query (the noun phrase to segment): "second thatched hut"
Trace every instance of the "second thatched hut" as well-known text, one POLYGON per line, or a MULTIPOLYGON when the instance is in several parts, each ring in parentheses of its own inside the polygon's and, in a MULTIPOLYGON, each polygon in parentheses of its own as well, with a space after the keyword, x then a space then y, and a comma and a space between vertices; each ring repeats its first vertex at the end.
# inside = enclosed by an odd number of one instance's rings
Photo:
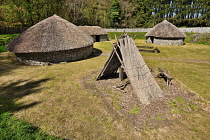
POLYGON ((186 35, 174 25, 166 20, 163 21, 155 26, 148 32, 145 34, 146 38, 146 42, 148 43, 152 43, 160 45, 184 45, 184 40, 186 37, 186 35))
POLYGON ((93 41, 92 37, 86 34, 77 26, 58 16, 54 15, 38 23, 31 27, 11 41, 6 48, 9 52, 14 52, 18 61, 25 64, 32 65, 42 65, 48 63, 57 63, 67 61, 73 61, 87 58, 91 53, 92 55, 93 45, 94 41, 93 41))
POLYGON ((108 33, 102 28, 98 26, 77 26, 80 28, 89 35, 92 36, 95 42, 106 41, 108 40, 108 33))

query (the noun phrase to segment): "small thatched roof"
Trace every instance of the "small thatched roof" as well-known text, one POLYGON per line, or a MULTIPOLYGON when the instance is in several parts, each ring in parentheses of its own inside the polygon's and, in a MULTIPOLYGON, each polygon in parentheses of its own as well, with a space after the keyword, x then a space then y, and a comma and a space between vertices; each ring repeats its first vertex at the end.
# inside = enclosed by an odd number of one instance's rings
POLYGON ((89 35, 107 35, 108 33, 102 28, 98 26, 77 26, 80 28, 89 35))
POLYGON ((8 44, 7 49, 8 50, 15 53, 23 53, 44 52, 48 52, 59 51, 75 49, 85 47, 92 45, 94 41, 93 41, 92 37, 86 34, 77 26, 60 17, 56 15, 55 15, 41 21, 28 29, 24 32, 18 36, 8 44))
POLYGON ((145 34, 146 38, 148 36, 151 36, 163 38, 185 38, 186 36, 185 34, 174 25, 166 20, 165 20, 160 23, 154 26, 150 31, 145 34))

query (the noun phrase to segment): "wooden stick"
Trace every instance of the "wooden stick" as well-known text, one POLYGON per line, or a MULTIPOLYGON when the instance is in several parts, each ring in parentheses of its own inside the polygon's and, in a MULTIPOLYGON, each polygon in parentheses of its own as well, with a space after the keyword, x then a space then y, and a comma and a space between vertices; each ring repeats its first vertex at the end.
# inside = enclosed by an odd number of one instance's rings
POLYGON ((136 33, 133 40, 135 40, 137 36, 137 35, 136 33))
POLYGON ((112 45, 117 56, 122 66, 124 66, 123 62, 120 57, 115 47, 113 42, 112 41, 110 37, 110 41, 112 45))

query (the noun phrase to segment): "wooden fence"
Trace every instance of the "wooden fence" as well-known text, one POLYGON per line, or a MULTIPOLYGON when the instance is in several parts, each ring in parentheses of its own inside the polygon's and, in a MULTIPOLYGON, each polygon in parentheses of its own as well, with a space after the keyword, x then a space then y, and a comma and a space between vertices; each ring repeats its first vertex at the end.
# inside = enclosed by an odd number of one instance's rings
MULTIPOLYGON (((105 31, 110 32, 125 32, 123 31, 128 32, 147 32, 153 28, 122 28, 120 29, 104 29, 105 31)), ((195 27, 193 28, 179 28, 181 31, 186 32, 202 33, 210 33, 210 27, 195 27)))
POLYGON ((27 29, 29 28, 27 27, 0 27, 0 34, 12 34, 21 33, 27 29))

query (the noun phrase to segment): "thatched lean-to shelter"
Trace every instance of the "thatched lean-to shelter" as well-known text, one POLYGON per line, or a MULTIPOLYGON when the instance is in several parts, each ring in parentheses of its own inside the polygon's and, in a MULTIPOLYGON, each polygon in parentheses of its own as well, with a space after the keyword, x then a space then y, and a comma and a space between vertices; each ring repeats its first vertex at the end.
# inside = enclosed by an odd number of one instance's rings
POLYGON ((134 41, 131 37, 126 34, 124 34, 119 38, 117 39, 116 43, 113 44, 113 49, 101 72, 100 73, 97 78, 97 80, 101 80, 105 77, 109 77, 114 73, 116 73, 118 68, 121 67, 125 72, 133 88, 133 89, 137 96, 139 100, 142 104, 150 104, 150 99, 153 99, 163 97, 163 93, 157 82, 156 82, 149 69, 142 56, 136 46, 134 41))
POLYGON ((89 35, 91 35, 93 38, 95 42, 106 41, 107 41, 108 35, 108 33, 102 28, 98 26, 79 26, 79 28, 80 28, 89 35))
POLYGON ((185 34, 174 25, 166 20, 164 20, 164 21, 160 23, 153 27, 150 31, 145 34, 146 38, 146 42, 148 43, 152 43, 160 45, 182 45, 184 44, 184 40, 186 36, 185 34))
POLYGON ((91 53, 92 55, 93 45, 94 41, 93 41, 92 37, 86 34, 79 28, 75 25, 60 17, 56 15, 54 15, 34 25, 18 36, 7 45, 7 50, 16 54, 17 60, 21 63, 32 65, 41 65, 47 62, 53 63, 57 63, 65 61, 73 61, 87 58, 91 53))

